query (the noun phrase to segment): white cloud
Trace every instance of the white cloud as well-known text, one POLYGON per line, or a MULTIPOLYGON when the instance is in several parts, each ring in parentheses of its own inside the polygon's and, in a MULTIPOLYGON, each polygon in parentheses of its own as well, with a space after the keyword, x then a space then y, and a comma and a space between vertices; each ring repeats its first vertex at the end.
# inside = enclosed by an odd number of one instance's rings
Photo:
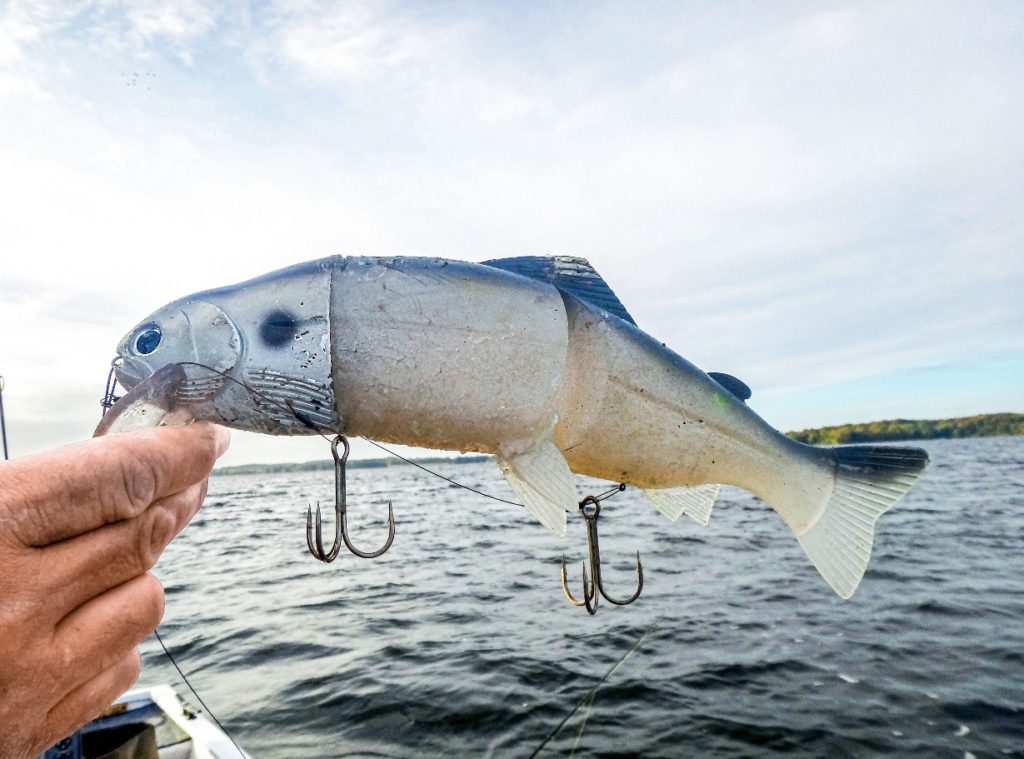
POLYGON ((77 13, 79 6, 73 3, 50 2, 44 1, 13 0, 0 9, 0 65, 24 59, 26 48, 62 27, 77 13))
POLYGON ((175 0, 171 2, 164 0, 149 0, 142 2, 136 0, 124 6, 130 30, 143 41, 167 40, 177 44, 185 44, 207 33, 214 25, 215 17, 208 4, 185 0, 175 0))
POLYGON ((38 84, 31 77, 0 71, 0 100, 12 100, 23 99, 44 101, 53 99, 53 95, 38 84))
POLYGON ((310 74, 331 79, 360 78, 384 69, 411 68, 429 64, 451 41, 455 30, 446 28, 426 29, 401 14, 385 13, 379 4, 352 3, 304 13, 286 22, 281 30, 281 49, 286 58, 310 74))
POLYGON ((765 398, 945 361, 981 361, 1000 352, 1022 352, 1024 274, 1015 261, 1024 238, 1019 199, 1024 193, 1020 52, 996 8, 962 12, 954 6, 862 5, 808 13, 796 6, 721 22, 716 10, 638 14, 594 6, 568 20, 546 9, 520 14, 512 25, 499 5, 454 12, 408 5, 278 5, 268 8, 160 3, 99 5, 10 4, 0 14, 0 96, 9 98, 0 127, 0 236, 7 251, 0 263, 0 324, 28 323, 33 329, 0 344, 0 369, 23 395, 13 408, 41 445, 55 430, 54 410, 69 416, 64 428, 87 434, 112 345, 143 314, 184 293, 239 280, 290 263, 329 254, 424 254, 470 259, 555 252, 589 256, 645 329, 702 366, 737 373, 765 398), (120 71, 154 72, 151 92, 125 86, 120 71))
POLYGON ((352 3, 341 6, 314 4, 297 11, 290 9, 275 15, 272 28, 273 42, 257 41, 259 51, 274 50, 273 56, 289 70, 295 70, 322 84, 350 89, 360 101, 375 103, 384 98, 393 119, 405 110, 428 129, 446 127, 455 113, 473 124, 486 127, 519 122, 540 107, 530 88, 535 82, 495 76, 480 40, 485 31, 478 22, 465 17, 449 18, 422 10, 418 13, 393 3, 352 3))
POLYGON ((47 100, 53 97, 39 76, 39 72, 44 66, 30 58, 29 53, 33 46, 63 28, 78 10, 74 4, 42 1, 36 2, 13 0, 0 8, 0 100, 47 100))
POLYGON ((67 58, 78 58, 81 63, 91 64, 96 56, 120 55, 137 61, 154 58, 160 48, 166 47, 187 63, 192 59, 191 47, 215 27, 217 17, 208 4, 192 0, 140 0, 124 3, 106 1, 64 2, 60 0, 14 0, 0 10, 0 68, 9 66, 8 78, 17 72, 22 78, 42 85, 49 78, 65 78, 71 71, 66 62, 67 58))

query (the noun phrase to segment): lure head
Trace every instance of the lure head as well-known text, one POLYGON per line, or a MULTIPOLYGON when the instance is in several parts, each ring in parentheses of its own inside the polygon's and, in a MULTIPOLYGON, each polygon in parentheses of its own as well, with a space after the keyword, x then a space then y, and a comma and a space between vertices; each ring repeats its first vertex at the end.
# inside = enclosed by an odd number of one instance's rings
POLYGON ((116 351, 121 361, 116 371, 117 380, 129 390, 167 365, 181 365, 189 379, 177 391, 178 401, 196 407, 196 417, 244 430, 281 434, 314 434, 319 431, 341 429, 334 402, 331 368, 329 307, 331 258, 295 266, 238 285, 202 292, 170 303, 144 319, 121 340, 116 351))
POLYGON ((222 372, 229 372, 238 364, 242 354, 242 339, 234 323, 221 308, 214 304, 194 298, 186 298, 169 304, 150 315, 128 333, 118 345, 117 354, 121 361, 116 371, 117 380, 129 389, 169 364, 197 364, 222 372))

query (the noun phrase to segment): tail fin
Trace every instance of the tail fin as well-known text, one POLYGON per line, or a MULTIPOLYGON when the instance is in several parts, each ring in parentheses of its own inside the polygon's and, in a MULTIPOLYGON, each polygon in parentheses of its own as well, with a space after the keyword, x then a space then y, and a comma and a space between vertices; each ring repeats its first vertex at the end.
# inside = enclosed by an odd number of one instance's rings
POLYGON ((929 461, 928 454, 923 449, 866 445, 836 447, 831 450, 835 463, 835 483, 831 497, 816 520, 797 537, 811 561, 836 593, 846 600, 853 595, 865 571, 871 555, 875 522, 913 486, 929 461))

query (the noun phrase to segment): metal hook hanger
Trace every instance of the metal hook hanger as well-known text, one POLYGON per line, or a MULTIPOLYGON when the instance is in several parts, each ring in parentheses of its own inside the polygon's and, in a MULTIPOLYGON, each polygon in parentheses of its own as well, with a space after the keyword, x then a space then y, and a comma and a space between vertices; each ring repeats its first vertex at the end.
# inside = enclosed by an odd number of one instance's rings
MULTIPOLYGON (((643 587, 643 571, 638 551, 637 554, 637 587, 633 595, 625 600, 620 600, 608 595, 603 587, 601 576, 601 564, 597 523, 600 512, 600 497, 588 496, 579 502, 579 509, 586 521, 589 559, 590 563, 589 579, 585 561, 582 573, 584 598, 580 600, 574 597, 568 588, 565 558, 563 554, 561 565, 561 578, 562 588, 567 600, 575 606, 584 606, 590 615, 594 615, 598 609, 598 592, 610 603, 621 606, 633 603, 641 594, 643 587)), ((616 492, 623 490, 625 485, 620 485, 616 492)))
POLYGON ((346 546, 351 553, 362 558, 376 558, 387 552, 393 542, 395 534, 395 523, 391 501, 388 502, 389 511, 388 518, 389 533, 385 543, 380 549, 372 552, 364 552, 355 547, 349 538, 347 526, 346 479, 346 463, 350 450, 349 442, 344 436, 339 434, 332 440, 331 449, 335 464, 335 535, 334 542, 330 550, 325 551, 322 540, 322 518, 318 501, 316 510, 314 539, 312 504, 307 510, 307 546, 311 554, 320 561, 330 563, 338 556, 342 543, 346 546), (344 446, 344 452, 339 456, 338 449, 339 442, 344 446))
POLYGON ((116 395, 117 381, 115 374, 122 362, 121 356, 116 356, 111 362, 103 398, 101 399, 102 415, 105 415, 109 409, 121 398, 116 395))

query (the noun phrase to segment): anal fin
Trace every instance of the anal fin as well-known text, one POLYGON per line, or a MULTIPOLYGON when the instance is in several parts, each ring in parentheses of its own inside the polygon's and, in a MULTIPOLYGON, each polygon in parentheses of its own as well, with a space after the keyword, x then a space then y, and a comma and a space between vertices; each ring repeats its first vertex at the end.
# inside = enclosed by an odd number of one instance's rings
POLYGON ((720 489, 720 484, 713 483, 692 487, 681 487, 662 489, 647 489, 643 491, 658 510, 671 521, 675 521, 684 513, 700 524, 707 525, 710 519, 712 509, 720 489))
POLYGON ((566 530, 566 513, 574 511, 578 508, 576 489, 572 474, 562 453, 549 437, 546 436, 525 450, 516 450, 515 446, 503 446, 497 457, 498 463, 509 484, 531 514, 537 518, 543 525, 560 537, 564 537, 566 530))

